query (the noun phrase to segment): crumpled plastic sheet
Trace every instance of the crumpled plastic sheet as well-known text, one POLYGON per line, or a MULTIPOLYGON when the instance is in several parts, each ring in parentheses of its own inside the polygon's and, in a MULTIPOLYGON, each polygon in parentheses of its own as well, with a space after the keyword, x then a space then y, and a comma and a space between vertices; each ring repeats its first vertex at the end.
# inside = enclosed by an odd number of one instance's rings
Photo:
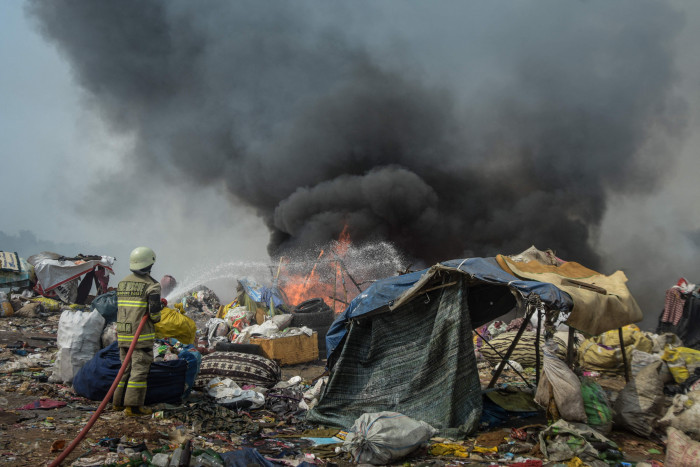
POLYGON ((584 424, 566 422, 565 420, 559 420, 539 433, 540 448, 547 459, 551 462, 565 461, 577 457, 581 458, 584 462, 594 467, 607 467, 608 464, 599 458, 599 451, 590 443, 595 442, 605 443, 611 448, 617 449, 616 444, 595 430, 584 424))
POLYGON ((251 402, 248 408, 255 409, 261 407, 265 404, 265 396, 259 392, 252 390, 243 390, 232 380, 228 378, 220 379, 222 378, 213 378, 207 383, 206 390, 207 394, 215 399, 218 404, 225 405, 235 405, 240 402, 251 402))
POLYGON ((212 402, 197 402, 174 409, 168 409, 164 411, 165 418, 175 418, 192 427, 194 431, 204 432, 221 431, 229 431, 241 435, 256 435, 260 433, 261 427, 251 419, 244 415, 240 415, 234 411, 212 402))

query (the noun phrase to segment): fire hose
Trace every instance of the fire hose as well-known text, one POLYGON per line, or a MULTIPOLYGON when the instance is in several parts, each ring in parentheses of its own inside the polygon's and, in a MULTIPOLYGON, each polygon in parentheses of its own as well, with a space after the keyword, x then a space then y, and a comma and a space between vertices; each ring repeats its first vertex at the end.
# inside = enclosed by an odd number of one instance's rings
POLYGON ((86 425, 74 440, 70 444, 48 467, 58 467, 61 463, 83 439, 97 420, 111 398, 119 383, 124 373, 126 368, 129 363, 139 337, 146 322, 150 315, 145 314, 137 328, 133 339, 119 371, 115 379, 105 397, 86 425))

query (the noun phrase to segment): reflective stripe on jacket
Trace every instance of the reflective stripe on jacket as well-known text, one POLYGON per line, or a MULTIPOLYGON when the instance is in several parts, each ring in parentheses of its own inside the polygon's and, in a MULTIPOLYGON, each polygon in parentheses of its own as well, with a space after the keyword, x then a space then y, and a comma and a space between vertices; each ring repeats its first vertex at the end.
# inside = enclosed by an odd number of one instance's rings
MULTIPOLYGON (((131 274, 118 283, 117 292, 118 311, 117 316, 117 338, 119 347, 129 347, 132 341, 137 328, 142 318, 149 310, 148 295, 155 294, 160 295, 160 284, 149 275, 131 274)), ((137 341, 136 348, 145 348, 152 347, 155 336, 155 330, 154 323, 160 321, 160 312, 159 308, 150 314, 137 341)))

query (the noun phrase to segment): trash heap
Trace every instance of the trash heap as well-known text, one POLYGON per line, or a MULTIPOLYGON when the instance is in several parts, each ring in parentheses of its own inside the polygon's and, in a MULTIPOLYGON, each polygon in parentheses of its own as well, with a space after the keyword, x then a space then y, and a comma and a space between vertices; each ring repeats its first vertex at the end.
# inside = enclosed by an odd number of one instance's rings
MULTIPOLYGON (((154 411, 150 418, 128 418, 121 412, 106 410, 85 439, 63 464, 79 466, 120 465, 192 466, 373 464, 378 465, 438 465, 473 464, 522 466, 559 465, 625 466, 700 465, 700 349, 679 337, 695 335, 689 318, 696 314, 697 287, 687 282, 674 287, 656 333, 644 332, 633 325, 591 336, 569 328, 562 319, 540 321, 515 313, 468 328, 467 338, 451 344, 450 317, 420 326, 387 313, 355 318, 350 327, 319 297, 292 304, 275 284, 259 284, 249 278, 238 278, 234 300, 225 304, 205 284, 171 298, 157 326, 146 402, 154 411), (434 345, 446 339, 441 349, 464 347, 473 357, 477 391, 472 429, 450 429, 404 413, 411 401, 395 398, 393 410, 365 410, 340 426, 317 422, 321 415, 327 417, 341 381, 352 381, 353 375, 346 373, 351 351, 364 352, 350 363, 364 367, 375 390, 380 379, 405 383, 402 372, 372 368, 390 353, 404 351, 370 339, 371 331, 385 332, 434 345), (340 328, 348 329, 345 348, 333 339, 340 328), (366 347, 352 347, 359 331, 365 333, 366 347), (679 313, 676 289, 684 299, 679 313), (502 376, 491 386, 491 380, 499 370, 502 376), (516 340, 507 360, 502 359, 516 340)), ((120 367, 115 328, 116 294, 108 288, 109 262, 104 256, 66 258, 48 253, 26 262, 16 255, 0 254, 0 265, 15 265, 0 271, 1 294, 0 345, 0 447, 7 462, 19 465, 43 465, 67 447, 105 396, 120 367), (42 261, 55 268, 79 266, 81 274, 59 292, 29 267, 42 261), (85 295, 85 284, 95 285, 96 296, 85 295)), ((438 275, 440 282, 426 281, 416 300, 407 302, 417 316, 450 303, 446 290, 462 301, 451 277, 438 275)), ((433 380, 413 378, 411 395, 440 384, 441 373, 421 373, 433 380)), ((387 289, 380 281, 363 293, 365 299, 381 296, 387 289)), ((457 393, 445 394, 444 399, 436 398, 426 410, 436 412, 457 393)), ((407 290, 413 283, 411 273, 392 279, 407 290)), ((358 388, 345 386, 348 397, 357 397, 358 388)), ((431 362, 435 366, 452 363, 457 357, 431 362)), ((347 309, 357 310, 363 297, 359 296, 347 309)), ((418 367, 418 361, 406 361, 401 368, 418 367)), ((464 259, 447 266, 461 268, 464 259)))

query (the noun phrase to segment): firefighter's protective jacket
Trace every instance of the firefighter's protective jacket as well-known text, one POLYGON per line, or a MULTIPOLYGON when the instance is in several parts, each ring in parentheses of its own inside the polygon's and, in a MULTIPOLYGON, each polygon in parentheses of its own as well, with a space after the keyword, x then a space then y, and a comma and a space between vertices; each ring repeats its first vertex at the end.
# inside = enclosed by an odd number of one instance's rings
POLYGON ((117 322, 117 334, 119 347, 129 347, 136 331, 145 313, 149 312, 150 319, 146 322, 137 342, 136 348, 152 348, 155 337, 155 330, 154 323, 160 322, 160 283, 147 274, 141 275, 133 273, 119 282, 117 290, 118 307, 117 322), (149 309, 149 296, 151 296, 151 303, 149 309))

